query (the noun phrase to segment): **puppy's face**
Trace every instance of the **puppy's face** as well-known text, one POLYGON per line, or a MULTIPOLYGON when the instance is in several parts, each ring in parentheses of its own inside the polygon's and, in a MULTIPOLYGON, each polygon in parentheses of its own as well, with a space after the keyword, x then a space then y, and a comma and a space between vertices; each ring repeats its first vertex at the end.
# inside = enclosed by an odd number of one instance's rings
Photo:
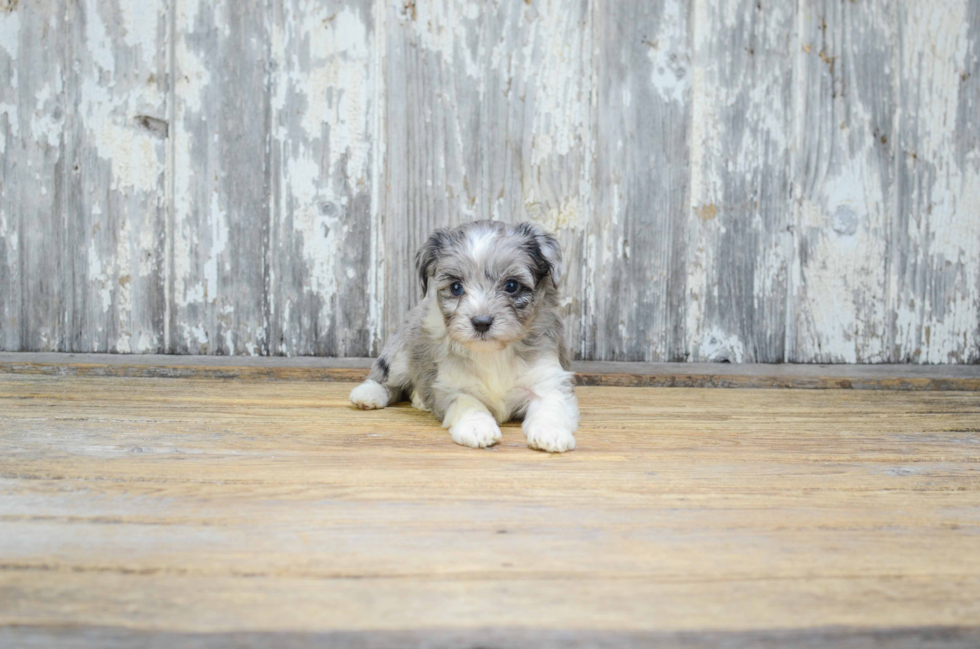
POLYGON ((417 254, 416 263, 424 293, 434 290, 436 302, 441 312, 450 338, 474 351, 490 351, 499 350, 524 337, 546 292, 557 287, 562 272, 561 251, 556 239, 534 224, 509 225, 496 222, 484 221, 469 224, 450 230, 437 230, 417 254))

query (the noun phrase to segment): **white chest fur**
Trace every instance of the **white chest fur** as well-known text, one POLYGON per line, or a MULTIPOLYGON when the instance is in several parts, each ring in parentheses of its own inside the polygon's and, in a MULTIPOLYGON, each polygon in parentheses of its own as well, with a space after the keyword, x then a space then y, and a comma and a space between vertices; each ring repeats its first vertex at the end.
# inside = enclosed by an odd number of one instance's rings
POLYGON ((541 359, 529 364, 509 347, 499 351, 485 352, 470 352, 465 356, 452 355, 439 364, 438 384, 445 389, 466 393, 478 399, 488 408, 498 422, 508 421, 517 413, 523 410, 527 403, 543 388, 549 388, 551 383, 561 380, 566 374, 556 359, 541 359))

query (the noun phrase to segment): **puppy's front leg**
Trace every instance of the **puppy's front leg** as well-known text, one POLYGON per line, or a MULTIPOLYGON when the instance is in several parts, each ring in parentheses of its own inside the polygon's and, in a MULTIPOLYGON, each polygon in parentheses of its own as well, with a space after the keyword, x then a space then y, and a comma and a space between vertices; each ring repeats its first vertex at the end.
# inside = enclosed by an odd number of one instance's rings
POLYGON ((470 395, 459 394, 449 407, 443 420, 443 427, 449 428, 453 441, 458 444, 474 448, 482 448, 494 445, 501 439, 501 432, 496 421, 484 404, 470 395))
POLYGON ((576 398, 569 385, 567 390, 552 390, 530 399, 522 426, 530 448, 556 453, 572 450, 576 447, 574 432, 578 428, 579 412, 576 398))

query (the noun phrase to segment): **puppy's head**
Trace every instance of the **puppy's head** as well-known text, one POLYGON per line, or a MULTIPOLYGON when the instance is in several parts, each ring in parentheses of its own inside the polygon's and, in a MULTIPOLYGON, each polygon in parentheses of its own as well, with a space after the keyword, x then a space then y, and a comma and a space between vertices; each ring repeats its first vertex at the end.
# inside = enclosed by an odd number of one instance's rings
POLYGON ((444 319, 450 338, 474 351, 499 350, 523 338, 544 304, 554 303, 563 270, 560 246, 554 237, 535 224, 527 223, 513 225, 490 221, 479 221, 447 230, 436 230, 416 255, 416 265, 424 296, 431 290, 444 319))

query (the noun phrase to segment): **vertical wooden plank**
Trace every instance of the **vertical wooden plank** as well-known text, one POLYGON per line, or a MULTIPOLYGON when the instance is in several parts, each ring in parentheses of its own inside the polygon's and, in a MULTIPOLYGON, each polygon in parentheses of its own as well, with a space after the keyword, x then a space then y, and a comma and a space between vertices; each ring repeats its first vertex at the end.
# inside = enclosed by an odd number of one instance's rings
POLYGON ((371 329, 371 345, 368 353, 374 357, 379 354, 387 337, 387 262, 388 252, 387 229, 388 210, 387 206, 388 194, 387 146, 388 142, 388 82, 387 73, 388 19, 389 12, 388 3, 375 0, 372 4, 373 43, 370 59, 370 73, 373 89, 370 116, 371 126, 371 256, 367 278, 367 286, 370 296, 368 321, 371 329))
POLYGON ((508 0, 497 3, 452 1, 390 5, 388 16, 387 133, 386 259, 387 331, 393 331, 420 295, 414 271, 414 254, 433 229, 485 218, 516 222, 530 219, 541 223, 561 238, 569 266, 563 290, 573 340, 577 339, 582 301, 584 242, 591 207, 590 22, 588 0, 573 2, 508 0))
MULTIPOLYGON (((970 163, 975 173, 980 167, 980 139, 978 119, 980 112, 980 0, 970 0, 967 14, 968 42, 961 79, 963 83, 957 115, 957 123, 961 130, 971 135, 959 140, 957 146, 957 153, 961 160, 970 163)), ((972 334, 967 327, 965 344, 966 352, 966 363, 980 363, 980 287, 972 293, 976 309, 972 334)), ((960 202, 980 220, 980 198, 975 191, 977 186, 974 182, 972 198, 960 202)), ((980 242, 969 253, 975 261, 980 257, 980 242)), ((980 268, 976 273, 978 286, 980 284, 980 268)))
POLYGON ((375 35, 372 0, 285 0, 276 21, 273 48, 276 65, 274 81, 273 165, 276 171, 276 203, 272 226, 274 282, 271 352, 292 355, 365 356, 378 349, 378 327, 374 291, 369 290, 370 276, 378 262, 372 239, 377 213, 372 204, 374 167, 382 164, 371 144, 383 134, 376 130, 375 115, 381 108, 376 86, 382 83, 372 65, 373 50, 380 46, 375 35))
POLYGON ((21 310, 21 281, 19 269, 20 235, 20 220, 17 214, 19 207, 15 199, 17 188, 15 179, 16 161, 23 156, 13 156, 20 129, 19 111, 18 76, 19 54, 22 31, 22 13, 14 6, 4 6, 0 12, 0 172, 0 259, 0 350, 17 350, 21 348, 20 330, 21 310))
POLYGON ((166 206, 166 173, 168 60, 166 42, 167 1, 151 0, 138 4, 87 0, 71 4, 72 69, 66 91, 71 119, 67 153, 71 158, 70 191, 65 214, 70 284, 70 314, 67 350, 86 352, 162 352, 165 314, 164 257, 166 206))
POLYGON ((678 0, 637 3, 595 3, 596 136, 595 209, 589 224, 588 280, 587 297, 590 311, 584 337, 584 358, 642 361, 681 360, 685 357, 683 328, 685 324, 686 244, 685 222, 689 198, 689 139, 691 112, 691 47, 688 3, 678 0))
POLYGON ((790 153, 793 119, 793 55, 796 47, 795 6, 776 0, 725 0, 718 2, 694 1, 693 121, 691 139, 691 207, 688 215, 689 235, 686 328, 689 358, 696 361, 781 362, 785 357, 786 306, 789 295, 788 273, 792 251, 792 218, 790 153))
POLYGON ((266 354, 269 349, 267 329, 269 267, 268 262, 271 184, 269 71, 271 39, 270 12, 264 0, 222 0, 214 3, 201 0, 175 0, 175 102, 173 123, 174 221, 171 227, 172 247, 170 330, 169 350, 177 353, 266 354))
POLYGON ((901 1, 897 18, 901 36, 894 49, 892 67, 898 74, 898 112, 894 137, 889 136, 895 171, 894 224, 889 242, 891 308, 885 326, 894 331, 889 358, 893 362, 955 363, 980 362, 980 154, 980 0, 951 0, 929 3, 901 1))
POLYGON ((896 103, 894 51, 897 47, 897 23, 888 1, 843 3, 832 0, 808 0, 802 3, 799 19, 797 144, 800 154, 795 172, 799 202, 795 218, 796 246, 793 270, 793 307, 789 360, 799 362, 885 362, 891 359, 889 333, 894 324, 888 306, 888 285, 892 264, 902 263, 890 254, 888 243, 892 226, 896 103))
POLYGON ((65 213, 68 197, 65 136, 66 125, 65 79, 70 72, 66 63, 70 41, 65 3, 59 0, 0 4, 0 190, 0 349, 24 351, 66 351, 66 299, 70 300, 70 264, 65 264, 65 213))

